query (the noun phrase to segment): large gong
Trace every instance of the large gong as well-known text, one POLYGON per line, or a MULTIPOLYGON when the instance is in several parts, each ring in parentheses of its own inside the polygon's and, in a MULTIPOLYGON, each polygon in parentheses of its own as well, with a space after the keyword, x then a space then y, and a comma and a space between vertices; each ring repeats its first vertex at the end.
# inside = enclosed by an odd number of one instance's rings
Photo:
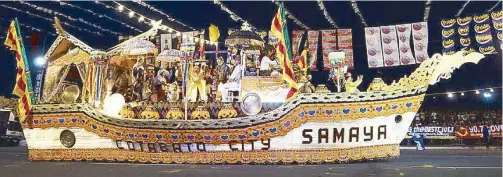
POLYGON ((262 106, 261 100, 259 96, 260 95, 258 95, 254 93, 249 93, 243 97, 241 104, 241 110, 247 115, 256 115, 261 112, 262 106))

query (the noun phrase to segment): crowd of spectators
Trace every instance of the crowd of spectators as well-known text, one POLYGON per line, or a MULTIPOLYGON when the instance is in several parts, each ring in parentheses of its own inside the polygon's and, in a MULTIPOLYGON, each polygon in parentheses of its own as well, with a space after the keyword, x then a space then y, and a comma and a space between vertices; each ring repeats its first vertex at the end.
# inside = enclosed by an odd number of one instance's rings
POLYGON ((483 124, 500 125, 502 124, 502 109, 470 110, 471 111, 463 110, 452 110, 454 109, 446 110, 435 110, 431 109, 427 110, 422 108, 416 115, 414 120, 413 125, 428 126, 456 126, 454 127, 462 126, 479 125, 483 124))

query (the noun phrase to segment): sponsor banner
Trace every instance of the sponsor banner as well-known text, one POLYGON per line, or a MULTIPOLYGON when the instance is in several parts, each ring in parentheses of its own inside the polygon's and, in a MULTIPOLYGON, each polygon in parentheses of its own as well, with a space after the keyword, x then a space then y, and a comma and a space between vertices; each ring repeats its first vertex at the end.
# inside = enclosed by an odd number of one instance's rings
POLYGON ((474 50, 471 46, 470 29, 470 25, 472 21, 472 17, 471 16, 468 16, 464 17, 458 17, 457 19, 458 31, 459 37, 460 35, 459 41, 461 45, 461 51, 464 51, 464 54, 468 54, 474 52, 474 50))
POLYGON ((446 55, 451 55, 455 53, 456 51, 456 47, 455 36, 456 30, 455 30, 457 26, 456 23, 456 19, 444 19, 441 21, 442 29, 442 38, 443 54, 446 55))
POLYGON ((489 14, 485 12, 485 14, 474 15, 473 20, 475 24, 474 27, 475 35, 475 39, 477 43, 477 47, 476 51, 477 51, 483 54, 491 54, 496 53, 495 47, 493 43, 492 36, 490 28, 489 14))
POLYGON ((402 24, 400 25, 396 25, 397 32, 398 38, 399 53, 400 61, 400 65, 406 65, 415 64, 416 62, 415 58, 413 56, 410 45, 411 28, 411 24, 402 24))
POLYGON ((328 56, 330 52, 334 52, 337 51, 337 33, 335 29, 333 30, 321 30, 322 36, 322 46, 323 70, 329 70, 332 68, 332 64, 330 63, 329 58, 328 56))
POLYGON ((299 48, 302 37, 305 32, 305 30, 293 30, 292 33, 292 49, 294 60, 298 58, 300 54, 299 53, 299 48))
POLYGON ((185 44, 181 44, 180 53, 181 51, 181 57, 184 58, 192 58, 192 57, 194 54, 195 48, 195 44, 193 43, 183 43, 185 44))
POLYGON ((503 20, 502 22, 503 16, 503 11, 493 11, 495 12, 491 12, 492 22, 492 23, 497 35, 496 35, 500 45, 500 48, 503 49, 503 43, 502 45, 503 35, 503 20))
POLYGON ((173 49, 172 43, 172 39, 177 37, 175 36, 177 35, 169 34, 161 34, 161 51, 171 49, 173 49))
POLYGON ((407 134, 407 136, 413 136, 416 134, 420 134, 425 136, 428 138, 438 136, 454 136, 455 134, 454 127, 450 127, 432 126, 424 126, 422 127, 409 127, 407 134))
POLYGON ((395 26, 382 26, 380 27, 381 31, 381 36, 382 48, 384 59, 384 63, 385 67, 398 66, 400 65, 398 50, 398 43, 395 26))
POLYGON ((338 49, 344 51, 345 53, 345 59, 344 64, 349 68, 354 68, 353 48, 352 41, 352 29, 338 29, 337 32, 337 43, 338 49))
POLYGON ((312 71, 317 71, 316 65, 317 61, 318 40, 319 35, 319 31, 315 30, 311 30, 309 31, 308 32, 308 40, 309 58, 310 64, 309 64, 311 72, 312 71))
MULTIPOLYGON (((483 131, 483 125, 478 125, 476 126, 471 126, 461 127, 456 133, 456 138, 463 139, 479 139, 483 138, 482 129, 483 131)), ((490 125, 489 128, 490 132, 492 137, 502 137, 502 125, 490 125)))
POLYGON ((366 42, 367 56, 368 64, 369 68, 375 68, 382 67, 384 66, 382 50, 381 46, 380 29, 379 27, 366 27, 365 30, 365 38, 366 42))
POLYGON ((428 51, 427 53, 428 45, 428 29, 427 22, 421 22, 417 23, 413 23, 412 26, 412 31, 413 41, 414 51, 416 62, 417 63, 421 63, 427 59, 429 58, 428 51))

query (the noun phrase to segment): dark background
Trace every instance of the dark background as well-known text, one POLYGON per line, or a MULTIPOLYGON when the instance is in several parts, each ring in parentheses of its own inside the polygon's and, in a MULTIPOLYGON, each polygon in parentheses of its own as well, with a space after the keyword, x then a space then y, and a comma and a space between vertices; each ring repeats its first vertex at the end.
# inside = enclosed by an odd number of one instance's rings
MULTIPOLYGON (((376 76, 380 76, 388 83, 412 72, 418 65, 392 67, 392 68, 369 69, 367 65, 364 38, 364 27, 359 18, 354 12, 349 1, 324 1, 325 7, 334 21, 342 28, 351 28, 353 32, 353 39, 355 70, 352 71, 353 75, 364 75, 364 82, 361 88, 366 88, 369 82, 376 76)), ((219 42, 224 42, 228 28, 239 28, 241 23, 233 21, 226 12, 222 11, 219 6, 210 1, 187 2, 175 1, 164 2, 155 1, 147 3, 163 11, 176 19, 197 29, 206 29, 211 24, 217 25, 220 29, 221 36, 219 42)), ((498 54, 488 55, 478 65, 467 64, 453 74, 452 79, 443 81, 429 88, 428 93, 448 92, 466 90, 496 86, 501 86, 502 64, 501 50, 497 46, 498 54)), ((376 26, 418 22, 423 21, 425 2, 421 1, 397 1, 385 2, 359 1, 358 6, 369 26, 376 26)), ((27 24, 44 30, 45 32, 34 32, 27 28, 21 27, 28 57, 34 74, 38 68, 33 65, 34 58, 42 56, 56 38, 46 32, 56 33, 50 22, 5 8, 0 6, 0 30, 5 32, 0 36, 4 37, 10 22, 13 18, 17 17, 20 23, 27 24), (29 39, 24 36, 39 35, 38 51, 31 52, 33 46, 29 39)), ((442 2, 432 1, 428 21, 429 39, 428 50, 430 55, 442 52, 440 20, 444 18, 453 18, 466 1, 448 1, 442 2)), ((251 2, 231 1, 233 2, 221 2, 238 15, 259 29, 269 30, 272 17, 278 7, 269 1, 251 2)), ((468 93, 463 97, 449 98, 445 95, 429 97, 425 100, 428 106, 459 107, 501 107, 501 89, 496 89, 491 98, 487 99, 483 98, 482 94, 468 93)), ((285 7, 297 18, 312 29, 318 30, 332 28, 319 9, 316 1, 302 2, 293 2, 285 2, 285 7)), ((76 18, 81 18, 111 30, 119 32, 125 35, 136 35, 140 33, 107 19, 96 17, 87 12, 73 8, 62 6, 57 2, 29 2, 34 4, 48 8, 76 18)), ((15 60, 13 54, 7 51, 5 47, 0 47, 0 95, 10 96, 14 85, 15 71, 15 60)), ((103 31, 104 36, 98 36, 71 28, 62 26, 69 32, 95 49, 106 49, 116 44, 119 37, 103 31)), ((145 31, 150 27, 122 13, 92 2, 68 2, 117 19, 145 31)), ((133 2, 121 2, 127 7, 150 18, 157 20, 163 19, 164 24, 181 31, 189 31, 189 29, 169 21, 163 16, 133 2)), ((471 1, 464 10, 461 16, 483 13, 495 5, 497 1, 471 1)), ((43 13, 18 2, 2 2, 2 4, 31 12, 45 17, 52 18, 51 14, 43 13)), ((80 27, 95 30, 90 26, 60 17, 60 20, 80 27)), ((289 29, 302 29, 289 19, 288 24, 289 29)), ((314 81, 321 82, 325 79, 323 75, 316 74, 314 81)), ((109 5, 116 6, 110 2, 102 2, 109 5)), ((500 5, 494 10, 502 10, 500 5)), ((494 44, 499 45, 497 40, 494 44)))

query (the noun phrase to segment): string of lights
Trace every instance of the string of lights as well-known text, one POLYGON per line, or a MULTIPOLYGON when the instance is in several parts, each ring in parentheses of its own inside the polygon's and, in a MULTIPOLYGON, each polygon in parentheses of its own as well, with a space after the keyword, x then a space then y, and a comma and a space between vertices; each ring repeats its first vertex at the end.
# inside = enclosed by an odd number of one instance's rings
POLYGON ((143 31, 130 25, 126 23, 116 19, 104 14, 100 14, 88 9, 81 7, 77 5, 71 4, 67 2, 63 2, 55 0, 56 2, 57 3, 61 5, 61 6, 75 8, 89 13, 96 17, 103 18, 113 21, 129 28, 138 32, 143 32, 143 31))
POLYGON ((488 11, 492 11, 494 8, 498 7, 498 5, 503 1, 501 0, 497 2, 493 7, 488 10, 488 11))
POLYGON ((194 30, 196 29, 192 27, 175 19, 162 11, 144 2, 140 0, 134 0, 132 1, 144 7, 148 8, 148 9, 158 13, 164 16, 170 21, 177 23, 183 26, 192 29, 190 30, 194 30))
MULTIPOLYGON (((22 10, 12 7, 6 5, 0 4, 0 7, 2 7, 15 11, 19 12, 24 13, 32 17, 34 17, 38 18, 43 19, 52 23, 53 21, 53 19, 45 17, 39 15, 26 10, 22 10)), ((92 31, 88 29, 75 26, 70 24, 66 22, 61 22, 61 24, 62 24, 69 27, 74 28, 80 31, 84 31, 95 35, 99 35, 102 36, 102 34, 100 32, 92 31)))
POLYGON ((456 17, 459 17, 463 11, 470 1, 471 0, 467 0, 459 11, 457 12, 456 17))
POLYGON ((366 27, 368 27, 367 23, 366 23, 364 18, 362 14, 357 5, 356 0, 351 0, 351 4, 353 9, 355 13, 356 14, 360 17, 361 23, 366 27))
POLYGON ((318 6, 322 11, 324 16, 329 23, 335 28, 339 28, 337 24, 335 22, 330 16, 328 13, 328 12, 325 7, 322 0, 317 0, 318 6))
POLYGON ((436 96, 447 95, 447 97, 452 98, 456 96, 456 95, 465 96, 465 93, 474 93, 478 95, 482 93, 483 91, 483 96, 486 97, 491 97, 491 93, 495 91, 495 89, 501 89, 502 87, 503 86, 499 86, 495 87, 492 87, 477 89, 468 90, 456 91, 447 92, 437 93, 426 94, 426 96, 431 96, 435 97, 436 96))
POLYGON ((60 16, 72 21, 76 22, 80 22, 87 25, 95 28, 101 31, 110 33, 116 35, 121 35, 120 33, 112 31, 106 28, 102 27, 98 25, 87 21, 81 18, 77 18, 67 15, 64 14, 60 12, 56 11, 43 7, 32 4, 27 2, 22 1, 18 1, 16 2, 20 2, 20 3, 28 6, 42 12, 50 14, 56 16, 60 16))
MULTIPOLYGON (((98 1, 94 1, 98 4, 102 5, 106 8, 111 9, 113 9, 128 15, 131 18, 137 18, 139 23, 143 23, 152 26, 155 21, 156 23, 156 21, 132 10, 129 8, 118 2, 112 1, 116 6, 116 7, 111 6, 107 4, 98 1)), ((168 26, 163 24, 160 29, 166 31, 169 33, 174 33, 178 36, 182 36, 181 31, 178 31, 168 26)), ((214 44, 217 42, 211 42, 208 40, 203 39, 205 38, 191 37, 196 42, 203 42, 207 44, 214 44)))
POLYGON ((253 29, 257 29, 247 21, 243 19, 239 16, 233 12, 222 3, 218 0, 213 0, 214 4, 219 5, 221 9, 222 10, 228 13, 229 14, 231 19, 237 22, 241 21, 242 23, 246 23, 250 25, 252 28, 253 29))
MULTIPOLYGON (((19 25, 28 29, 32 31, 41 32, 47 33, 53 36, 58 36, 54 33, 52 32, 44 32, 46 31, 39 28, 29 25, 18 22, 19 25)), ((10 21, 4 18, 0 17, 0 20, 8 22, 10 22, 10 21)))
POLYGON ((425 8, 424 13, 423 21, 426 21, 424 22, 428 21, 429 14, 431 6, 431 0, 427 0, 425 4, 425 8))
MULTIPOLYGON (((307 30, 311 29, 310 28, 299 20, 294 16, 290 12, 285 6, 284 9, 287 17, 294 21, 294 23, 303 28, 307 30)), ((277 6, 279 7, 280 6, 280 2, 273 0, 273 1, 276 5, 277 6)))

